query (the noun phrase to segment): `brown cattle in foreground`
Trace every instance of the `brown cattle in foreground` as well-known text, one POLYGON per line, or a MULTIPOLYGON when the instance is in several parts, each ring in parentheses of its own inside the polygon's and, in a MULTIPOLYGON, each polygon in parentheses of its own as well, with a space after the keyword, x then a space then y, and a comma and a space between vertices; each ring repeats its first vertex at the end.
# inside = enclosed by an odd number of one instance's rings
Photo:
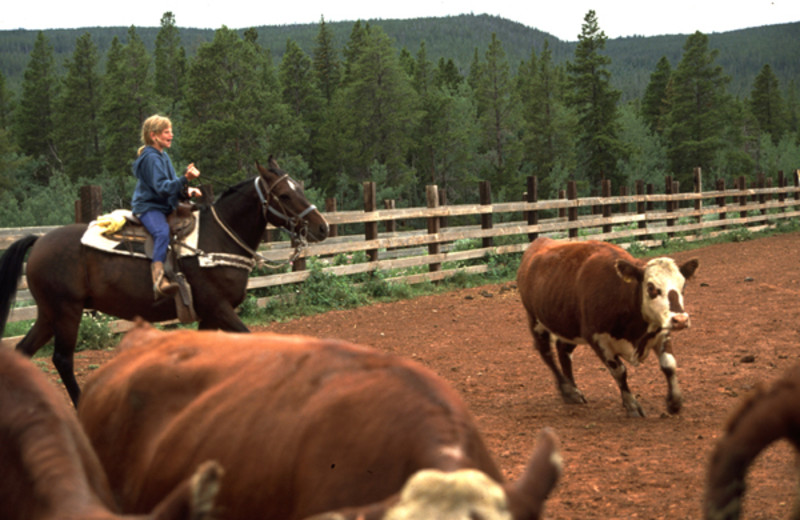
POLYGON ((180 330, 164 333, 141 323, 123 338, 118 356, 91 374, 78 408, 79 417, 106 468, 112 488, 126 508, 145 512, 161 499, 164 490, 181 481, 201 460, 217 460, 225 471, 225 480, 217 500, 221 519, 300 519, 331 511, 325 518, 409 518, 435 508, 437 518, 536 519, 558 476, 560 465, 555 434, 544 430, 523 476, 514 484, 505 484, 463 402, 454 390, 433 372, 410 360, 339 341, 264 333, 243 335, 220 332, 180 330), (443 491, 432 498, 445 499, 444 489, 451 489, 461 513, 443 512, 430 502, 430 486, 443 491), (452 483, 465 477, 479 477, 466 485, 452 483), (484 502, 466 504, 468 496, 484 502))
MULTIPOLYGON (((10 349, 0 347, 0 518, 7 520, 104 520, 127 518, 114 513, 117 509, 102 466, 83 432, 73 409, 40 370, 27 358, 10 349)), ((148 509, 152 514, 135 518, 166 520, 199 520, 210 517, 214 496, 219 486, 220 472, 218 466, 209 462, 192 475, 193 471, 186 472, 188 479, 177 481, 171 494, 163 493, 163 498, 148 509)))
MULTIPOLYGON (((707 476, 704 511, 706 520, 732 520, 740 518, 745 488, 745 479, 749 467, 760 453, 777 440, 787 439, 796 450, 800 450, 800 365, 796 365, 768 387, 762 385, 756 388, 730 417, 723 437, 718 440, 712 455, 707 476)), ((800 518, 800 502, 796 501, 792 518, 800 518)))
POLYGON ((668 384, 667 406, 669 413, 678 413, 683 403, 676 375, 677 366, 672 352, 670 332, 689 327, 689 317, 683 307, 683 292, 685 281, 693 275, 699 263, 695 258, 678 266, 673 259, 662 257, 646 261, 636 259, 617 245, 596 241, 564 242, 542 237, 532 242, 523 255, 517 277, 518 287, 536 347, 545 363, 555 375, 557 386, 566 403, 585 403, 586 399, 577 387, 572 370, 572 353, 578 344, 589 344, 613 375, 621 392, 623 405, 631 417, 645 416, 643 410, 628 387, 624 360, 635 366, 646 358, 651 350, 655 351, 668 384), (550 340, 555 341, 560 370, 556 364, 550 340))

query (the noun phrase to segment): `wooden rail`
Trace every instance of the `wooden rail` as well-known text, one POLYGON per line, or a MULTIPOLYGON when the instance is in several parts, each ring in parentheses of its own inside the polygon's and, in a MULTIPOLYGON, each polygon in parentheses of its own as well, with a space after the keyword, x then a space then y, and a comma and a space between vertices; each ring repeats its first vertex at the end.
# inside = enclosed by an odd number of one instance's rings
MULTIPOLYGON (((331 211, 324 214, 337 235, 341 229, 361 229, 360 233, 331 237, 322 243, 309 245, 291 271, 254 275, 248 281, 248 291, 304 282, 311 273, 304 268, 306 259, 315 258, 321 262, 323 272, 346 276, 381 271, 389 282, 416 283, 441 280, 459 272, 482 273, 487 271, 487 263, 464 266, 466 260, 473 264, 491 254, 503 255, 523 252, 530 240, 541 234, 564 238, 623 241, 623 247, 635 242, 649 248, 676 237, 689 241, 714 236, 738 227, 757 228, 800 217, 800 173, 799 169, 794 175, 794 186, 788 186, 782 174, 778 176, 778 187, 769 187, 767 180, 760 176, 758 186, 745 188, 741 178, 733 189, 725 189, 724 183, 717 183, 716 190, 703 192, 699 171, 695 171, 695 188, 693 192, 656 194, 637 183, 637 194, 612 196, 606 186, 602 196, 564 198, 539 201, 536 194, 526 193, 523 202, 491 203, 488 184, 481 188, 481 204, 439 205, 435 187, 428 187, 427 207, 393 208, 393 202, 384 204, 391 209, 376 209, 374 183, 365 183, 365 211, 331 211), (365 252, 367 262, 334 265, 335 256, 365 252), (471 248, 453 247, 468 240, 471 248), (501 239, 505 245, 493 245, 501 239)), ((269 241, 261 244, 259 251, 269 262, 286 262, 294 251, 289 241, 269 241)), ((23 279, 17 301, 29 304, 12 309, 9 322, 34 319, 37 312, 23 279)), ((0 229, 0 251, 26 234, 42 235, 56 227, 31 227, 0 229)), ((528 179, 527 188, 536 190, 537 183, 528 179)), ((567 192, 576 193, 575 185, 570 185, 567 192)), ((124 330, 126 321, 114 324, 124 330)))

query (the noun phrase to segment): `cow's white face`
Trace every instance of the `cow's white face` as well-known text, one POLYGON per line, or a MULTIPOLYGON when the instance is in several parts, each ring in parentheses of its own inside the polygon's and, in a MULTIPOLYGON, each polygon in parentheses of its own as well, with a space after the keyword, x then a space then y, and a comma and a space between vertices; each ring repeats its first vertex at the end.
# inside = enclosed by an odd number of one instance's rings
MULTIPOLYGON (((680 330, 688 327, 690 323, 689 316, 684 309, 683 292, 686 278, 672 258, 661 257, 650 260, 645 266, 641 284, 642 290, 642 313, 644 317, 652 326, 667 330, 680 330)), ((687 273, 689 277, 692 273, 687 273)))

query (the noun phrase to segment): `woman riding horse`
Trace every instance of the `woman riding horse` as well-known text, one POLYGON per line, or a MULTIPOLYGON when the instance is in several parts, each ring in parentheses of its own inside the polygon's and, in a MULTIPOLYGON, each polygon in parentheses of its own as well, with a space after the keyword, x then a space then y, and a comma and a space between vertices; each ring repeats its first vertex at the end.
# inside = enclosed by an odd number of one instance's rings
POLYGON ((155 298, 174 295, 179 287, 164 276, 164 268, 170 237, 170 231, 166 216, 176 209, 179 201, 185 198, 202 195, 199 189, 187 186, 190 180, 199 177, 200 173, 193 163, 189 164, 183 176, 177 176, 170 158, 165 150, 171 147, 173 136, 171 120, 166 117, 157 114, 151 116, 144 121, 141 132, 142 145, 138 150, 138 155, 133 165, 133 172, 137 179, 132 201, 132 210, 152 236, 154 241, 151 270, 155 298))

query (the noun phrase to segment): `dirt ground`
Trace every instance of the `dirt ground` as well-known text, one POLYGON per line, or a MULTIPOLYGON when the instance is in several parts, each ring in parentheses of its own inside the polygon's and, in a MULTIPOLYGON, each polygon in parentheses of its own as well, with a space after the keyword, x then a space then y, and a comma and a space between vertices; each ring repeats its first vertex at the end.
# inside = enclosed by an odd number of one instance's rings
MULTIPOLYGON (((800 234, 790 234, 739 243, 722 244, 673 255, 678 260, 699 257, 700 268, 685 290, 685 304, 693 322, 691 328, 672 336, 685 403, 681 413, 670 417, 665 410, 666 382, 653 355, 638 367, 629 367, 629 383, 648 416, 640 420, 626 417, 615 381, 587 346, 575 351, 576 380, 589 401, 585 406, 562 403, 552 377, 533 348, 515 283, 499 284, 315 316, 264 326, 264 330, 344 339, 418 360, 451 382, 466 399, 497 462, 511 481, 521 474, 540 428, 553 427, 560 439, 565 471, 545 509, 545 519, 700 519, 707 460, 732 409, 757 383, 772 381, 800 359, 800 234)), ((786 519, 793 504, 795 478, 794 451, 784 440, 765 451, 750 470, 744 519, 786 519)), ((86 352, 77 354, 76 366, 82 378, 111 354, 86 352)))

